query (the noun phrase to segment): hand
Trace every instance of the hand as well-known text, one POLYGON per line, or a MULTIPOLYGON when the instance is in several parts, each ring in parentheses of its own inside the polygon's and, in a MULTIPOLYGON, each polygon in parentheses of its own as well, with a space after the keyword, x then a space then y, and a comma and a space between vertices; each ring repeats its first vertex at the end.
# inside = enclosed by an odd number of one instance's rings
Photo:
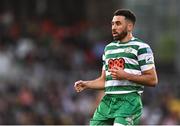
POLYGON ((76 82, 75 81, 74 87, 77 92, 80 92, 87 88, 87 87, 86 83, 88 82, 80 80, 76 82))
POLYGON ((115 66, 113 68, 108 71, 111 72, 112 79, 116 79, 117 81, 117 79, 121 80, 125 80, 127 77, 128 72, 127 74, 122 68, 115 66))

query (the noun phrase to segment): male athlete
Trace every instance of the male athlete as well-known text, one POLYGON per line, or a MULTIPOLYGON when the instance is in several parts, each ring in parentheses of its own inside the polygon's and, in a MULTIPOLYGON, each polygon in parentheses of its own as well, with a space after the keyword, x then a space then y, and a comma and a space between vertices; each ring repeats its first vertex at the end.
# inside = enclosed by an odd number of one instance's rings
POLYGON ((105 89, 105 96, 104 96, 95 112, 93 117, 90 122, 90 125, 123 125, 138 125, 142 111, 141 93, 143 92, 143 86, 155 86, 158 81, 155 67, 153 54, 150 46, 139 39, 133 36, 132 31, 133 31, 136 19, 135 15, 129 10, 124 9, 120 9, 114 12, 112 22, 112 33, 114 41, 108 44, 105 48, 103 56, 103 64, 102 73, 100 77, 94 80, 88 81, 84 81, 80 80, 76 82, 74 86, 77 92, 80 92, 85 89, 105 89))

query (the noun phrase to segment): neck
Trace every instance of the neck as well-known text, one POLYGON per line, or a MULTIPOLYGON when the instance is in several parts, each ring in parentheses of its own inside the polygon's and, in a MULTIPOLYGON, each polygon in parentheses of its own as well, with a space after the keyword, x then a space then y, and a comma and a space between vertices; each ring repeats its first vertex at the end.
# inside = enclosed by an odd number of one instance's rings
POLYGON ((132 33, 130 32, 128 32, 127 36, 121 40, 121 42, 125 42, 130 41, 133 37, 132 33))

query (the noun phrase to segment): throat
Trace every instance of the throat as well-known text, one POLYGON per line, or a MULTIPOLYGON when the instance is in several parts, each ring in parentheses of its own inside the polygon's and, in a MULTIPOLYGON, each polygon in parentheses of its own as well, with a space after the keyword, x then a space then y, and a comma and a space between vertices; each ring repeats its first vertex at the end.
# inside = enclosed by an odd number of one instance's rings
POLYGON ((132 34, 128 34, 126 37, 119 41, 123 42, 127 42, 130 41, 133 37, 133 35, 132 34))

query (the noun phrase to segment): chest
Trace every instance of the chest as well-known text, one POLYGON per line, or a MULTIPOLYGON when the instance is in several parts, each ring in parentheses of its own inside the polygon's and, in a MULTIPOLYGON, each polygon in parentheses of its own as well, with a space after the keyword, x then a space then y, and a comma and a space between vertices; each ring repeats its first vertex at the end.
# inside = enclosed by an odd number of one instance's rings
POLYGON ((137 55, 138 53, 137 49, 135 49, 129 46, 130 47, 117 47, 113 49, 106 50, 105 52, 105 56, 106 60, 113 59, 126 58, 137 59, 137 55))

